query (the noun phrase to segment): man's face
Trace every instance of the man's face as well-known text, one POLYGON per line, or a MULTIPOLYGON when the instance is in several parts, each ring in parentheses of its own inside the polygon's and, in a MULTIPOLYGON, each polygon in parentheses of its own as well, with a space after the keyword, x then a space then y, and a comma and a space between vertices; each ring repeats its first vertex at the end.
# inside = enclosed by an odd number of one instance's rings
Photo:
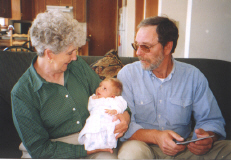
POLYGON ((145 26, 147 27, 142 27, 138 30, 135 43, 140 46, 137 51, 136 53, 141 62, 142 66, 143 69, 148 70, 154 70, 159 67, 162 62, 163 62, 164 58, 163 48, 161 44, 159 43, 158 42, 158 35, 156 32, 156 26, 145 26))

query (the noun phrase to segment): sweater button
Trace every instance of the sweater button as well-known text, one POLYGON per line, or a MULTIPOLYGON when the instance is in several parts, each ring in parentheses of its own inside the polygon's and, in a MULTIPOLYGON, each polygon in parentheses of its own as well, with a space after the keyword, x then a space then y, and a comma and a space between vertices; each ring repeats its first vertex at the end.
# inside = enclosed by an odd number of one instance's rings
POLYGON ((77 121, 76 123, 79 124, 81 122, 77 121))

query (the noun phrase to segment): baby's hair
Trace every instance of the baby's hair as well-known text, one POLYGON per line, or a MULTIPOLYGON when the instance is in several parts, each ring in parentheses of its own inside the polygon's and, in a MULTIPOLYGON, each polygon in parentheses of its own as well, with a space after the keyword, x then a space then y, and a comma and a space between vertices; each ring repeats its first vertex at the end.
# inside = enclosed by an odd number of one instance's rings
POLYGON ((118 96, 120 96, 121 95, 123 86, 120 80, 116 78, 107 78, 104 80, 112 82, 113 85, 116 89, 115 95, 118 96))

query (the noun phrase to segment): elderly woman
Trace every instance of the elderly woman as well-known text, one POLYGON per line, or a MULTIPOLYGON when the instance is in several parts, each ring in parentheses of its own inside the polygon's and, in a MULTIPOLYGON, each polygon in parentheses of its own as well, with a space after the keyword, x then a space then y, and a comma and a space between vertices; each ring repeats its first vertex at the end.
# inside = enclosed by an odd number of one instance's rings
MULTIPOLYGON (((117 158, 116 152, 111 149, 105 149, 90 151, 86 151, 83 145, 78 144, 78 134, 84 126, 85 122, 89 115, 87 108, 88 100, 89 96, 93 94, 101 81, 98 76, 81 58, 76 56, 77 48, 81 46, 85 43, 85 39, 84 34, 78 22, 70 17, 70 15, 59 11, 49 11, 51 12, 38 14, 30 29, 30 34, 32 45, 37 49, 37 55, 33 60, 31 65, 19 80, 11 92, 13 117, 14 123, 23 144, 32 158, 108 158, 117 158)), ((117 115, 115 119, 120 119, 121 123, 116 126, 115 133, 119 133, 117 138, 121 137, 127 129, 131 118, 127 110, 124 114, 117 115)))

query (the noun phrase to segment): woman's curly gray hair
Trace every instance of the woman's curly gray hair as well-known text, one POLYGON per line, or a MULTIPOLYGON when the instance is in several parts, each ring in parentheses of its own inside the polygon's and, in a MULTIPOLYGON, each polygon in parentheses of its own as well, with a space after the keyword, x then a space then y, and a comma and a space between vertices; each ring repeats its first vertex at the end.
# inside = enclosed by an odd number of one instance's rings
POLYGON ((36 18, 33 22, 29 32, 32 44, 36 49, 37 51, 38 56, 43 56, 45 49, 50 49, 54 54, 58 54, 66 49, 71 45, 75 47, 80 47, 85 44, 86 40, 85 34, 81 25, 67 13, 63 13, 62 11, 58 10, 55 10, 47 12, 38 14, 36 18))

